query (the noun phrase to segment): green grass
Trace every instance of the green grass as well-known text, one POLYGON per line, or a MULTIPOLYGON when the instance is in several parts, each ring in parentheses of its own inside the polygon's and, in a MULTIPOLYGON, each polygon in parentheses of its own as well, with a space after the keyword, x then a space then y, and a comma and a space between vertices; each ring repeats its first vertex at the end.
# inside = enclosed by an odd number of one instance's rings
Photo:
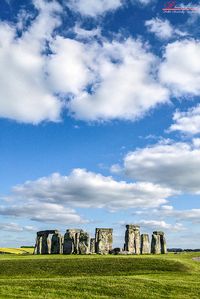
POLYGON ((33 298, 41 299, 50 298, 54 299, 61 298, 79 299, 92 298, 100 298, 104 299, 111 298, 135 299, 146 298, 150 299, 165 298, 171 298, 175 299, 184 298, 200 298, 200 263, 192 260, 192 257, 200 256, 200 253, 189 253, 185 254, 172 254, 157 256, 99 256, 95 255, 91 256, 68 256, 60 255, 43 256, 0 254, 0 298, 33 298))

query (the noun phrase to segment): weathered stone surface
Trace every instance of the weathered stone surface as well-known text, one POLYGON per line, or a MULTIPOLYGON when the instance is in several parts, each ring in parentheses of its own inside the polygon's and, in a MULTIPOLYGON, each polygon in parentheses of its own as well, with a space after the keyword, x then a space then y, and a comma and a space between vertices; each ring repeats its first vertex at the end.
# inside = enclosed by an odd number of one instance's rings
POLYGON ((51 242, 51 254, 62 254, 63 252, 62 236, 58 233, 54 234, 53 234, 51 242))
POLYGON ((160 253, 165 254, 167 251, 166 241, 165 239, 164 232, 160 231, 154 231, 152 236, 151 247, 151 253, 156 254, 162 254, 160 253))
POLYGON ((34 254, 51 254, 51 240, 52 234, 59 234, 59 231, 57 230, 44 230, 46 231, 41 231, 37 232, 37 235, 35 247, 34 254))
POLYGON ((141 237, 141 254, 149 254, 150 252, 150 244, 149 235, 147 234, 142 234, 141 237))
POLYGON ((93 254, 95 253, 95 238, 91 238, 90 241, 90 253, 93 254))
POLYGON ((118 247, 113 249, 110 251, 110 254, 112 254, 116 255, 121 253, 121 248, 118 247))
POLYGON ((124 250, 125 251, 127 251, 133 254, 140 254, 140 228, 139 226, 130 224, 131 225, 126 225, 125 239, 124 250))
POLYGON ((36 238, 36 242, 34 250, 34 254, 42 254, 42 237, 41 236, 37 236, 36 238))
POLYGON ((52 234, 52 235, 57 233, 58 235, 59 231, 57 230, 44 230, 46 231, 41 231, 37 232, 37 236, 41 236, 45 235, 49 234, 47 235, 51 234, 52 234))
POLYGON ((78 253, 81 254, 89 254, 90 250, 90 238, 88 233, 83 231, 80 231, 79 240, 78 249, 78 253))
POLYGON ((43 233, 42 239, 42 243, 41 254, 51 254, 51 238, 48 233, 44 234, 43 233))
POLYGON ((95 237, 95 249, 96 253, 101 254, 108 254, 112 249, 113 233, 113 229, 107 228, 96 228, 95 237))
POLYGON ((79 243, 79 239, 80 233, 82 230, 78 229, 67 229, 65 235, 64 235, 63 252, 65 254, 71 254, 78 253, 79 249, 78 247, 79 243))
POLYGON ((161 254, 166 254, 167 253, 167 249, 166 240, 164 234, 162 235, 160 235, 161 250, 161 254))

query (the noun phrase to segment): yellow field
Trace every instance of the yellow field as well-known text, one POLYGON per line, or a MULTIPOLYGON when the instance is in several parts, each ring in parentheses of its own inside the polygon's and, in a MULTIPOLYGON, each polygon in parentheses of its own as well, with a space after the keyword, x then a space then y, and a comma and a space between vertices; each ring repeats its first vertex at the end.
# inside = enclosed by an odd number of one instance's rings
POLYGON ((33 254, 33 250, 35 249, 32 248, 0 248, 0 255, 1 253, 14 254, 20 254, 18 255, 25 254, 33 254))

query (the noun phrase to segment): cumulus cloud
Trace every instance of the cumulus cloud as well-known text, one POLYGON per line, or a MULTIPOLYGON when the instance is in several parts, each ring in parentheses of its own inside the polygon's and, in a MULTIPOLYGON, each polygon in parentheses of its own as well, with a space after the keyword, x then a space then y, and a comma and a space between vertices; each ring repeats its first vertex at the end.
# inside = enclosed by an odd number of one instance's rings
POLYGON ((163 57, 165 58, 160 67, 159 76, 161 82, 170 88, 173 95, 178 96, 188 95, 197 96, 200 94, 200 62, 199 58, 200 54, 200 42, 197 40, 190 39, 192 40, 186 40, 178 41, 168 44, 165 49, 163 57))
POLYGON ((148 31, 155 34, 156 36, 157 37, 161 39, 168 39, 174 36, 184 36, 188 33, 186 33, 174 28, 171 24, 167 19, 154 18, 149 20, 148 19, 145 23, 146 28, 147 26, 148 31))
POLYGON ((192 135, 199 134, 200 132, 200 105, 198 105, 196 106, 191 108, 184 112, 178 111, 175 112, 173 116, 173 119, 174 123, 170 126, 169 131, 178 131, 182 132, 186 134, 194 134, 192 135))
POLYGON ((44 203, 37 200, 33 200, 28 197, 26 202, 12 204, 4 206, 0 206, 0 215, 5 216, 9 216, 22 218, 27 219, 34 221, 49 223, 56 223, 73 224, 86 223, 88 220, 83 219, 77 214, 75 210, 71 208, 67 208, 63 205, 54 203, 44 203))
POLYGON ((158 62, 155 56, 148 51, 147 47, 139 41, 129 38, 124 41, 111 41, 113 42, 104 41, 102 45, 96 43, 89 46, 86 52, 91 58, 90 69, 93 69, 93 79, 89 90, 84 91, 70 101, 68 107, 75 118, 86 120, 110 120, 115 119, 134 120, 144 115, 148 110, 168 101, 168 90, 164 88, 156 81, 157 71, 156 66, 158 62))
MULTIPOLYGON (((170 217, 179 221, 188 221, 194 223, 200 223, 200 209, 195 209, 181 210, 177 210, 172 206, 166 205, 162 205, 161 207, 154 209, 151 210, 150 214, 160 218, 162 217, 163 218, 170 217)), ((135 215, 149 215, 149 210, 145 209, 143 210, 139 210, 133 213, 135 215)))
POLYGON ((45 42, 50 38, 51 34, 58 25, 59 23, 59 19, 55 14, 55 12, 59 12, 61 8, 55 1, 48 3, 38 0, 34 1, 35 7, 39 10, 39 14, 28 29, 23 31, 20 37, 17 34, 18 26, 15 27, 6 23, 0 22, 0 64, 1 68, 0 79, 0 116, 3 117, 25 122, 39 123, 40 121, 47 120, 55 121, 59 120, 62 104, 52 93, 47 83, 44 70, 45 66, 45 59, 41 52, 45 50, 45 42))
POLYGON ((82 15, 94 17, 101 15, 109 11, 113 11, 122 6, 122 5, 124 1, 122 0, 108 0, 110 1, 104 0, 92 0, 94 1, 88 0, 67 0, 69 1, 65 1, 67 5, 69 8, 82 14, 82 15))
POLYGON ((35 0, 34 5, 38 12, 37 17, 20 15, 17 24, 13 25, 6 23, 0 22, 0 65, 2 71, 0 75, 0 117, 9 118, 21 122, 37 124, 44 120, 51 121, 59 121, 64 109, 68 109, 70 114, 76 118, 88 121, 97 121, 117 119, 134 120, 143 116, 146 112, 160 104, 167 102, 169 94, 167 89, 161 86, 157 79, 157 66, 158 60, 141 41, 130 38, 122 41, 115 39, 110 41, 101 36, 99 29, 89 31, 75 26, 74 31, 76 39, 68 38, 55 33, 55 29, 61 25, 62 7, 55 1, 47 2, 43 0, 35 0), (28 16, 31 25, 26 25, 28 16), (99 41, 94 36, 98 36, 99 41))
POLYGON ((143 226, 141 227, 152 228, 154 230, 165 230, 176 231, 180 231, 185 229, 183 225, 181 223, 177 223, 173 224, 167 223, 165 221, 161 220, 141 220, 140 222, 139 220, 139 225, 143 226))
POLYGON ((176 143, 157 144, 144 148, 140 148, 126 155, 124 161, 124 170, 127 176, 139 180, 155 183, 175 190, 197 194, 200 194, 199 178, 200 176, 200 149, 197 143, 189 144, 182 142, 176 143))
MULTIPOLYGON (((145 182, 131 183, 127 183, 123 181, 115 181, 112 177, 108 177, 81 169, 76 169, 68 176, 61 176, 60 174, 56 173, 48 177, 44 177, 34 181, 29 181, 13 188, 14 197, 21 198, 37 201, 47 205, 47 208, 52 208, 52 216, 56 211, 56 206, 61 214, 61 208, 57 207, 56 204, 60 204, 69 206, 87 208, 97 208, 118 209, 122 209, 140 207, 157 207, 162 204, 166 203, 166 198, 172 195, 172 191, 167 188, 163 188, 158 185, 145 182)), ((30 209, 30 213, 35 208, 31 206, 29 207, 25 206, 25 213, 27 213, 27 209, 30 209)), ((17 206, 11 210, 12 215, 19 210, 17 206)), ((6 209, 5 215, 10 211, 10 209, 6 209)), ((67 211, 63 211, 63 215, 67 214, 67 211)), ((38 204, 36 209, 39 211, 39 204, 38 204)), ((20 207, 19 213, 23 213, 20 207)), ((42 212, 43 208, 40 209, 40 215, 42 212)), ((0 214, 5 211, 0 210, 0 214)))
POLYGON ((3 231, 19 232, 22 232, 27 231, 29 232, 38 230, 36 229, 38 228, 31 226, 20 226, 20 225, 16 223, 12 223, 13 222, 9 223, 0 223, 0 230, 3 231))

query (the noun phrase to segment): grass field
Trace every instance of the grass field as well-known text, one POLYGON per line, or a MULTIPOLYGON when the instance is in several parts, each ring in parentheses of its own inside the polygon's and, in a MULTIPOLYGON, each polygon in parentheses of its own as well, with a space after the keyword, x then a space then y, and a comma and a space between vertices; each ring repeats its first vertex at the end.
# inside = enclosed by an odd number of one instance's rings
POLYGON ((69 256, 59 255, 43 256, 4 254, 0 255, 0 298, 35 298, 39 299, 52 298, 52 299, 63 298, 77 299, 100 298, 104 299, 109 298, 138 298, 171 298, 175 299, 184 298, 200 298, 200 263, 191 259, 193 257, 200 256, 200 253, 186 253, 176 255, 172 254, 157 256, 99 256, 95 255, 91 256, 69 256))

